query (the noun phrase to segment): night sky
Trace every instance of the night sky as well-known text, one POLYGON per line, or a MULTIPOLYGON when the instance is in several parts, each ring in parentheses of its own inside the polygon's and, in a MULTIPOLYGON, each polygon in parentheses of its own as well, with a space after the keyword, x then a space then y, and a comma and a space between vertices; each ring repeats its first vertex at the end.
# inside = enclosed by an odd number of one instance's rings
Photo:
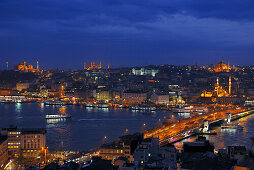
POLYGON ((189 64, 197 64, 201 65, 218 63, 222 58, 226 61, 229 57, 231 64, 249 65, 253 65, 254 61, 254 0, 219 0, 0 0, 0 68, 3 70, 5 61, 9 61, 10 67, 17 64, 24 59, 29 63, 35 65, 38 58, 41 67, 48 68, 81 69, 84 61, 89 62, 93 60, 99 63, 100 59, 105 66, 109 63, 113 67, 144 65, 155 64, 174 64, 178 65, 189 64))

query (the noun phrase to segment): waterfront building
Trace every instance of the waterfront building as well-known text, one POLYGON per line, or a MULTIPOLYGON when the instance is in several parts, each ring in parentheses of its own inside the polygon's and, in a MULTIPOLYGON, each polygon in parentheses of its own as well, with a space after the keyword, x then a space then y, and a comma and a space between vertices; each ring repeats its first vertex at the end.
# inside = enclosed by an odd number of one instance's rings
POLYGON ((24 90, 29 89, 29 85, 31 84, 28 83, 17 83, 16 86, 16 90, 20 91, 24 90))
POLYGON ((46 130, 44 129, 20 129, 16 127, 11 127, 7 128, 3 128, 0 134, 7 135, 8 141, 8 152, 9 156, 13 156, 16 157, 20 155, 21 155, 25 157, 37 157, 42 152, 41 150, 46 147, 46 130))
POLYGON ((169 94, 165 94, 153 93, 151 96, 151 102, 152 102, 156 104, 162 105, 166 105, 169 104, 169 94))
POLYGON ((16 90, 0 90, 0 96, 6 96, 17 95, 18 94, 16 90))
POLYGON ((111 100, 112 100, 112 91, 110 90, 96 90, 96 100, 99 101, 103 101, 107 102, 111 100))
POLYGON ((0 101, 5 103, 6 101, 6 103, 11 102, 11 103, 20 102, 25 100, 25 96, 12 95, 8 96, 10 95, 6 96, 0 96, 0 101))
POLYGON ((1 136, 0 134, 0 170, 2 167, 3 169, 6 164, 8 160, 8 145, 7 136, 1 136))
POLYGON ((124 103, 140 104, 141 103, 145 101, 146 99, 147 101, 147 93, 143 92, 144 91, 134 90, 128 90, 124 92, 123 93, 122 98, 124 103))

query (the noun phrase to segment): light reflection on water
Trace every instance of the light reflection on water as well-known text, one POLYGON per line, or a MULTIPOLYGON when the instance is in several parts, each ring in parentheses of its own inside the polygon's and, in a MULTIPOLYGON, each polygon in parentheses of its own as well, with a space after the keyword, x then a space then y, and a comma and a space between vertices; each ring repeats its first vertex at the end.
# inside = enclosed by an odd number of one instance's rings
POLYGON ((21 105, 22 107, 21 103, 15 103, 15 110, 18 114, 19 113, 23 110, 22 109, 21 105))
MULTIPOLYGON (((239 123, 240 125, 244 127, 244 129, 242 130, 223 130, 220 128, 219 127, 215 129, 217 133, 217 135, 205 135, 205 136, 210 142, 214 143, 215 149, 226 148, 226 146, 233 145, 244 145, 248 148, 250 148, 250 138, 253 137, 254 137, 254 115, 250 115, 250 116, 245 117, 238 120, 233 123, 239 123)), ((197 137, 192 137, 177 143, 174 145, 178 148, 182 148, 182 144, 188 140, 191 141, 195 141, 197 137)))
MULTIPOLYGON (((33 128, 47 128, 47 144, 51 150, 61 149, 68 150, 85 150, 98 146, 104 142, 104 137, 107 136, 107 142, 117 139, 118 137, 127 133, 131 134, 140 131, 153 127, 161 123, 164 118, 172 117, 173 119, 177 119, 177 115, 173 116, 169 111, 156 111, 156 113, 149 113, 134 111, 123 109, 109 109, 89 108, 77 106, 54 106, 42 105, 38 103, 31 104, 23 103, 17 104, 0 104, 0 128, 7 127, 11 124, 26 128, 30 127, 33 128), (53 120, 49 121, 45 120, 45 114, 51 114, 53 113, 67 113, 73 117, 71 119, 61 120, 53 120), (125 132, 127 128, 129 132, 125 132)), ((250 115, 235 122, 245 127, 242 131, 223 131, 219 128, 216 129, 218 135, 212 136, 206 136, 210 141, 214 143, 216 149, 225 147, 225 146, 234 144, 250 146, 250 137, 254 136, 254 115, 250 115)), ((185 141, 195 141, 195 138, 185 139, 185 141)), ((176 143, 177 147, 181 147, 182 142, 176 143)))
POLYGON ((103 143, 103 139, 106 135, 107 137, 106 141, 109 142, 116 139, 120 136, 129 133, 129 134, 141 131, 150 128, 159 124, 163 117, 170 117, 172 113, 159 111, 155 113, 149 113, 133 112, 129 110, 123 109, 99 108, 89 108, 69 105, 65 106, 44 105, 39 103, 29 104, 23 103, 18 107, 14 104, 7 104, 9 105, 1 104, 0 107, 0 128, 7 127, 11 124, 26 128, 30 127, 33 128, 46 128, 47 132, 47 144, 51 150, 61 149, 68 150, 86 150, 90 148, 97 147, 103 143), (56 113, 66 113, 72 116, 72 119, 60 120, 45 120, 45 114, 54 114, 56 113), (23 118, 17 119, 17 118, 18 113, 23 118))

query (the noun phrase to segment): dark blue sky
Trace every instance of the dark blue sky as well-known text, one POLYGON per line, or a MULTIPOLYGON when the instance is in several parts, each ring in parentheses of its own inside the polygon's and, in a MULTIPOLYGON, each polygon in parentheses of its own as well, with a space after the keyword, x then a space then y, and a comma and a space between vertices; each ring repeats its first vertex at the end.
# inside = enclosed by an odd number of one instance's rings
POLYGON ((7 58, 11 66, 25 59, 30 63, 35 65, 37 57, 44 68, 69 68, 76 69, 81 68, 84 60, 88 62, 92 60, 98 61, 101 60, 105 65, 109 63, 112 67, 157 64, 209 64, 217 62, 223 57, 225 59, 229 58, 232 64, 249 65, 253 65, 254 61, 254 0, 198 0, 0 0, 0 57, 1 67, 2 69, 7 58))

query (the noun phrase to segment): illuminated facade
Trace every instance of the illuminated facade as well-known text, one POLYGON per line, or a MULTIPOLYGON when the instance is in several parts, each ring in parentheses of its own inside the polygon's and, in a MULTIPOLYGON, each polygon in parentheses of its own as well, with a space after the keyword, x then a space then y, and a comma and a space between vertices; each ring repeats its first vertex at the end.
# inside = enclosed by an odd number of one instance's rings
POLYGON ((223 71, 229 72, 231 68, 230 69, 229 62, 229 60, 227 65, 222 61, 220 62, 216 65, 215 66, 212 71, 217 72, 225 72, 223 71))
POLYGON ((25 61, 20 63, 19 65, 15 66, 14 65, 14 70, 17 71, 31 72, 35 72, 39 71, 39 64, 37 59, 37 66, 36 70, 33 66, 33 65, 26 64, 28 63, 25 61))
POLYGON ((16 84, 16 88, 18 91, 22 91, 24 89, 29 89, 29 83, 18 83, 16 84))
POLYGON ((223 87, 219 85, 219 79, 217 76, 217 80, 213 91, 209 91, 205 90, 201 95, 201 97, 227 97, 231 95, 231 76, 229 76, 229 88, 227 93, 227 91, 223 89, 223 87))
POLYGON ((131 70, 131 74, 134 75, 150 75, 154 77, 155 77, 155 75, 160 71, 156 69, 152 69, 140 68, 134 68, 131 70))
POLYGON ((12 127, 8 128, 3 128, 1 133, 8 136, 8 152, 9 156, 17 156, 21 154, 25 157, 38 157, 41 152, 41 148, 45 148, 46 144, 46 133, 45 129, 19 129, 16 127, 12 127))
POLYGON ((130 159, 131 155, 131 150, 129 145, 126 145, 123 143, 114 144, 116 143, 110 143, 108 144, 104 144, 100 147, 98 153, 99 151, 99 156, 103 158, 101 159, 111 160, 115 160, 117 158, 121 157, 125 157, 129 159, 130 159))
POLYGON ((139 104, 145 101, 146 99, 147 101, 147 93, 143 92, 135 91, 127 90, 129 91, 124 92, 122 98, 123 98, 123 102, 125 103, 136 104, 134 103, 139 104))
POLYGON ((86 66, 86 62, 84 62, 84 70, 91 70, 98 69, 102 69, 101 62, 97 65, 95 64, 96 63, 91 61, 91 64, 88 66, 86 66))
POLYGON ((168 104, 169 104, 169 95, 167 94, 161 94, 153 93, 151 96, 151 102, 155 103, 156 104, 165 104, 163 105, 168 104))

